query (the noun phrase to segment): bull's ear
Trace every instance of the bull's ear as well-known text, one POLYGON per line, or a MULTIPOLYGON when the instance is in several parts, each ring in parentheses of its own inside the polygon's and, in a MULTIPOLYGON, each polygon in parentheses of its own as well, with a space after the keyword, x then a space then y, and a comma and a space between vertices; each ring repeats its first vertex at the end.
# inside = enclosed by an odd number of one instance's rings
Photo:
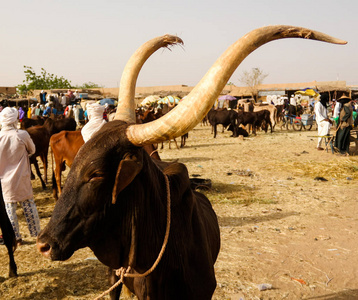
POLYGON ((141 157, 137 157, 137 156, 131 153, 127 153, 123 158, 120 163, 117 170, 114 186, 112 194, 112 204, 115 204, 118 195, 125 187, 129 185, 140 171, 143 165, 141 157))

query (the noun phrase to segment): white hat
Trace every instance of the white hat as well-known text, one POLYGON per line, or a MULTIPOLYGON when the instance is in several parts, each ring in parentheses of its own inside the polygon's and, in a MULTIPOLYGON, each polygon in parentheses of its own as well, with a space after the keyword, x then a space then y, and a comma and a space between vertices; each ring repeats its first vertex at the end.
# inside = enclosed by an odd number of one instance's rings
POLYGON ((97 103, 92 103, 94 104, 88 104, 87 107, 87 114, 89 119, 94 118, 103 118, 104 108, 105 107, 97 103))
POLYGON ((16 108, 12 107, 5 107, 0 114, 0 121, 2 126, 5 126, 13 124, 18 121, 17 120, 18 116, 18 112, 16 108))

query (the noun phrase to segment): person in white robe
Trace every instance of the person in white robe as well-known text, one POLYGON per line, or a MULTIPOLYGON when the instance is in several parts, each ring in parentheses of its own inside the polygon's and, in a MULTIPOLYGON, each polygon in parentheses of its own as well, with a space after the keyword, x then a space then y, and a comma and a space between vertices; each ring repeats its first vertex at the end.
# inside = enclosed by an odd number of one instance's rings
POLYGON ((94 104, 88 104, 87 107, 87 115, 89 120, 86 125, 82 128, 81 133, 84 140, 86 143, 105 123, 106 125, 107 121, 103 119, 104 108, 105 107, 97 103, 92 103, 94 104))
POLYGON ((335 104, 333 114, 333 118, 337 127, 338 124, 339 122, 339 117, 342 106, 342 105, 339 101, 335 101, 334 99, 335 104))
POLYGON ((73 106, 73 113, 75 121, 76 121, 77 127, 80 127, 81 126, 79 117, 80 113, 80 110, 79 105, 75 104, 73 106))
POLYGON ((30 165, 29 156, 35 153, 35 146, 28 132, 24 130, 17 129, 18 117, 18 113, 15 108, 7 107, 0 114, 0 122, 2 126, 0 133, 0 178, 6 210, 15 233, 18 244, 22 244, 22 238, 20 233, 18 219, 16 213, 17 203, 21 204, 31 237, 36 237, 40 231, 40 222, 36 205, 33 198, 33 191, 31 181, 30 165))
POLYGON ((321 146, 324 137, 329 135, 332 122, 328 117, 328 112, 327 107, 329 100, 328 96, 325 94, 318 96, 318 100, 315 105, 314 109, 316 121, 318 129, 318 137, 317 150, 324 150, 321 146))

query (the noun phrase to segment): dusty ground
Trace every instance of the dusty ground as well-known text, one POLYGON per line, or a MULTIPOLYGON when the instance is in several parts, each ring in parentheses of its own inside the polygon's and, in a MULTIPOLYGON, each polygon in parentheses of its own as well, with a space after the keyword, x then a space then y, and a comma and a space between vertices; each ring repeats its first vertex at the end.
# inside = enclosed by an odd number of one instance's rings
MULTIPOLYGON (((186 148, 169 150, 167 144, 160 154, 164 160, 178 159, 187 165, 189 174, 211 179, 213 187, 206 194, 212 202, 219 219, 222 244, 220 254, 215 266, 218 284, 213 299, 358 299, 358 253, 356 249, 358 242, 357 230, 358 220, 358 157, 344 157, 316 150, 316 131, 289 132, 279 129, 272 134, 259 133, 242 141, 237 138, 230 138, 228 132, 218 134, 216 139, 212 138, 209 127, 197 126, 189 135, 186 148), (263 291, 258 289, 258 284, 271 284, 273 289, 263 291), (316 181, 315 177, 323 177, 328 181, 316 181)), ((8 260, 4 246, 0 247, 0 299, 92 299, 107 289, 106 267, 99 263, 88 248, 77 251, 71 259, 65 262, 50 262, 37 253, 34 239, 30 237, 23 218, 20 218, 21 228, 25 243, 14 252, 19 274, 18 278, 8 278, 8 260)), ((48 222, 54 203, 50 191, 42 192, 37 179, 33 184, 36 202, 40 213, 42 228, 48 222)))

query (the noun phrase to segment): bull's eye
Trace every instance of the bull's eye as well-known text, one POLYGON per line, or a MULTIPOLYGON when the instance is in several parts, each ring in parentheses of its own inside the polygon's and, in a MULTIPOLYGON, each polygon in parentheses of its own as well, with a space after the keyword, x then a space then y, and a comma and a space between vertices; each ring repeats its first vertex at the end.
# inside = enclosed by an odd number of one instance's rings
POLYGON ((92 182, 99 181, 104 179, 104 174, 100 172, 94 172, 88 176, 88 182, 92 182))

